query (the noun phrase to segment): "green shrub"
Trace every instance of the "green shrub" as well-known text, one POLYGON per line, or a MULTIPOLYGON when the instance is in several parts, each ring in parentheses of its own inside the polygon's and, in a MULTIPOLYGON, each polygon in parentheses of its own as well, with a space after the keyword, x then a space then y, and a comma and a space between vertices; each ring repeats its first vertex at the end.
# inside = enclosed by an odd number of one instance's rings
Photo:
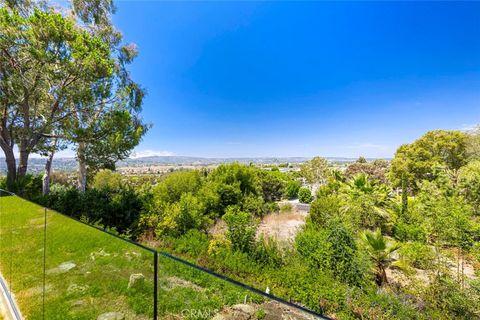
POLYGON ((413 267, 421 269, 427 269, 431 268, 435 258, 435 254, 431 247, 421 243, 417 242, 407 243, 403 244, 399 250, 399 254, 410 263, 413 267))
POLYGON ((330 263, 330 257, 332 254, 331 244, 327 240, 327 236, 325 231, 307 227, 297 233, 295 240, 295 249, 305 261, 307 265, 314 269, 329 270, 331 266, 330 263))
POLYGON ((426 237, 425 232, 422 226, 418 224, 408 224, 404 222, 400 221, 395 224, 393 231, 393 234, 396 239, 403 242, 410 241, 415 241, 422 242, 426 241, 426 237))
POLYGON ((478 298, 480 297, 469 289, 467 290, 463 289, 457 281, 447 276, 439 276, 434 278, 433 282, 427 289, 422 297, 427 304, 440 316, 443 318, 462 319, 478 319, 478 298))
POLYGON ((341 201, 339 197, 335 196, 321 196, 312 202, 309 213, 309 221, 310 221, 318 226, 324 226, 328 224, 332 219, 338 217, 340 214, 341 205, 341 201))
POLYGON ((353 233, 343 223, 336 221, 327 226, 326 237, 326 241, 330 243, 330 255, 329 257, 331 270, 334 276, 344 282, 351 284, 358 284, 361 278, 363 270, 359 269, 357 257, 357 247, 353 233))
POLYGON ((196 194, 200 188, 201 184, 201 176, 199 171, 178 171, 169 174, 153 188, 153 199, 155 206, 160 208, 172 203, 179 201, 183 193, 187 193, 196 194))
POLYGON ((258 263, 263 265, 267 265, 273 267, 281 267, 283 264, 283 253, 276 240, 270 237, 264 237, 263 235, 255 242, 255 248, 252 253, 253 259, 258 263))
POLYGON ((209 256, 214 256, 212 257, 218 256, 222 254, 222 252, 228 251, 232 248, 232 244, 230 240, 226 239, 223 235, 218 235, 217 233, 209 243, 207 252, 209 256))
POLYGON ((101 190, 117 190, 121 188, 123 184, 122 181, 122 176, 118 172, 114 172, 108 169, 104 169, 96 173, 93 179, 93 185, 92 183, 93 188, 101 190))
POLYGON ((258 169, 253 166, 249 166, 237 163, 232 163, 230 164, 223 164, 219 166, 208 175, 207 179, 210 181, 214 181, 219 183, 238 187, 242 194, 246 195, 251 194, 255 195, 259 195, 261 191, 261 188, 257 173, 258 169))
POLYGON ((83 216, 90 221, 98 222, 107 227, 114 227, 121 233, 128 229, 132 229, 138 220, 143 209, 143 202, 140 196, 132 189, 128 187, 122 188, 115 192, 106 190, 88 189, 83 193, 79 192, 76 188, 53 184, 48 195, 45 199, 43 204, 55 210, 78 219, 83 216))
POLYGON ((6 177, 2 178, 0 182, 0 189, 8 190, 20 196, 35 202, 42 202, 42 175, 26 174, 23 178, 19 178, 14 182, 12 186, 8 187, 7 184, 6 177))
POLYGON ((186 233, 175 241, 174 251, 182 254, 186 254, 192 257, 196 258, 201 256, 207 253, 208 248, 209 244, 208 238, 206 234, 200 231, 195 229, 191 229, 186 233))
POLYGON ((266 315, 266 313, 264 309, 261 308, 256 311, 256 319, 261 320, 265 319, 266 315))
POLYGON ((298 197, 298 193, 301 186, 300 182, 296 180, 289 180, 286 187, 286 195, 288 199, 294 199, 298 197))
POLYGON ((262 197, 250 195, 244 197, 241 205, 241 209, 246 212, 248 212, 254 215, 255 216, 261 217, 268 213, 267 208, 262 197))
POLYGON ((257 228, 257 224, 253 217, 250 213, 242 211, 237 207, 229 207, 223 218, 227 225, 227 231, 226 236, 231 242, 234 250, 237 250, 243 252, 250 252, 252 249, 255 241, 255 237, 257 228))
POLYGON ((156 231, 157 235, 161 234, 174 235, 182 235, 192 229, 205 229, 210 221, 204 214, 203 207, 198 198, 190 193, 181 194, 180 201, 168 204, 162 212, 160 212, 160 222, 157 227, 156 231))
POLYGON ((303 187, 299 189, 298 194, 299 201, 302 203, 308 203, 312 202, 313 199, 312 196, 310 189, 306 188, 307 187, 303 187))

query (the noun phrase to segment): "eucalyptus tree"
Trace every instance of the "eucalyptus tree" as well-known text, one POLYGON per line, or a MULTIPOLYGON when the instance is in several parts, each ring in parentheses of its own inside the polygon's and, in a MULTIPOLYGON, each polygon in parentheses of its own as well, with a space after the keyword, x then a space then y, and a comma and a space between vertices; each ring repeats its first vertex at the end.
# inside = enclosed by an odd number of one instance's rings
POLYGON ((0 129, 0 146, 4 152, 7 165, 7 180, 10 186, 18 179, 24 177, 27 171, 29 157, 31 153, 48 152, 47 141, 58 128, 63 128, 65 120, 73 115, 71 106, 76 101, 80 101, 84 92, 78 89, 89 83, 95 83, 102 79, 111 77, 114 72, 115 64, 110 48, 101 37, 93 34, 78 26, 74 19, 63 15, 48 7, 34 7, 26 15, 15 8, 5 6, 0 9, 0 29, 2 33, 0 39, 0 129), (19 151, 18 164, 14 151, 17 146, 19 151))
POLYGON ((300 168, 300 172, 301 176, 305 178, 308 183, 313 184, 319 184, 325 181, 327 177, 328 173, 328 161, 321 157, 317 156, 312 159, 302 164, 300 168))
POLYGON ((79 164, 79 190, 85 190, 87 166, 93 169, 112 166, 119 159, 125 158, 133 147, 137 145, 147 128, 139 117, 144 92, 139 85, 132 81, 126 68, 136 55, 136 48, 132 45, 121 45, 122 35, 110 24, 110 14, 115 10, 110 0, 73 0, 69 10, 60 12, 42 2, 0 1, 3 6, 0 10, 0 26, 2 31, 0 43, 0 145, 6 156, 9 186, 26 174, 29 155, 33 152, 48 156, 44 175, 44 192, 48 191, 50 168, 55 152, 69 143, 75 147, 79 164), (19 151, 18 166, 14 151, 17 146, 19 151))

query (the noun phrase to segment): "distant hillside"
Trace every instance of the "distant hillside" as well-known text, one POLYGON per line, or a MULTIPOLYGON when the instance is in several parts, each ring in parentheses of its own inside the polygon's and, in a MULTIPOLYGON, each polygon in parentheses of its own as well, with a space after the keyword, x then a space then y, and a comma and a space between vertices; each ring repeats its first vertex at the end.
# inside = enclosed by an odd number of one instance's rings
MULTIPOLYGON (((238 162, 242 163, 267 164, 296 163, 301 163, 311 159, 307 157, 255 157, 233 158, 209 158, 186 156, 149 156, 151 157, 130 158, 117 163, 117 167, 138 167, 158 165, 213 165, 225 163, 238 162)), ((76 169, 77 164, 75 158, 55 158, 53 164, 54 170, 65 171, 72 171, 76 169)), ((31 158, 29 161, 29 172, 36 173, 44 171, 45 159, 41 158, 31 158)), ((357 160, 353 158, 335 157, 327 157, 329 161, 334 162, 347 163, 357 160)), ((0 158, 0 171, 3 175, 6 171, 5 158, 0 158)))

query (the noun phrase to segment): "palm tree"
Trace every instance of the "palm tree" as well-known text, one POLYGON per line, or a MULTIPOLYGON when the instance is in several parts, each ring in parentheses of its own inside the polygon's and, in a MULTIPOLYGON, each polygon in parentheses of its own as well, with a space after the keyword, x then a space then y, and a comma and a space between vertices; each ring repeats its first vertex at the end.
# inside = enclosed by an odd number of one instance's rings
POLYGON ((388 283, 385 269, 390 265, 392 261, 391 256, 392 253, 397 250, 400 246, 389 240, 381 234, 380 228, 375 231, 365 230, 362 235, 362 239, 369 255, 374 262, 376 267, 376 282, 378 286, 382 286, 383 284, 388 283))

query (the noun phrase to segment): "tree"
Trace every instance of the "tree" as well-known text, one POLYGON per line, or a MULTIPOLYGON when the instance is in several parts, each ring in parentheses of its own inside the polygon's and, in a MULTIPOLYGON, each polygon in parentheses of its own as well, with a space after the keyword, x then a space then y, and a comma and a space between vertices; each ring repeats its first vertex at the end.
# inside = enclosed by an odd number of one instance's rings
POLYGON ((467 155, 469 160, 480 160, 480 126, 477 126, 474 130, 470 131, 468 135, 467 148, 467 155))
POLYGON ((365 230, 362 234, 362 239, 368 254, 375 264, 376 272, 376 282, 378 286, 388 283, 387 275, 386 274, 386 269, 392 261, 391 254, 397 250, 400 246, 389 240, 381 234, 380 228, 375 231, 365 230))
POLYGON ((113 169, 117 161, 127 158, 132 150, 139 142, 150 126, 142 122, 140 115, 144 94, 143 89, 131 79, 127 67, 138 54, 136 46, 132 44, 120 46, 121 38, 116 31, 112 29, 110 25, 106 25, 95 31, 95 34, 100 34, 104 42, 108 44, 114 64, 110 77, 105 77, 93 83, 85 83, 84 87, 79 88, 82 93, 81 99, 74 101, 72 116, 66 121, 64 126, 65 138, 76 146, 77 158, 79 164, 78 177, 78 187, 80 191, 84 191, 86 186, 87 170, 94 171, 104 168, 113 169))
POLYGON ((0 8, 0 28, 2 32, 0 39, 0 111, 0 146, 4 152, 7 165, 7 176, 10 185, 26 174, 29 156, 32 152, 48 152, 46 140, 64 120, 73 115, 71 107, 74 101, 81 101, 83 91, 78 89, 112 75, 114 63, 110 56, 110 47, 103 42, 101 37, 93 35, 85 30, 78 27, 73 19, 65 17, 49 8, 42 10, 34 7, 27 16, 21 15, 17 9, 0 8), (19 148, 18 168, 16 158, 13 152, 15 145, 19 148))
POLYGON ((373 229, 378 228, 385 230, 389 229, 391 197, 391 191, 384 185, 375 185, 371 183, 365 175, 360 174, 343 188, 341 196, 343 199, 344 205, 342 209, 346 218, 350 221, 353 226, 361 228, 373 229))
POLYGON ((254 195, 259 195, 261 191, 260 181, 259 181, 256 168, 252 166, 249 166, 238 163, 233 163, 229 164, 225 164, 221 165, 211 172, 208 177, 208 180, 213 181, 232 186, 238 186, 240 189, 242 194, 245 195, 251 194, 254 195))
POLYGON ((360 156, 356 161, 356 163, 367 163, 367 161, 365 157, 364 156, 360 156))
POLYGON ((328 163, 326 159, 317 156, 313 158, 313 159, 302 164, 300 168, 300 172, 301 176, 305 178, 309 184, 315 184, 322 183, 327 178, 328 170, 328 163))
POLYGON ((411 144, 406 144, 399 147, 396 152, 394 158, 391 163, 390 178, 394 186, 400 187, 402 184, 402 179, 406 179, 403 182, 407 189, 407 192, 416 192, 418 189, 418 184, 423 180, 433 180, 441 169, 447 169, 455 172, 467 162, 467 143, 468 137, 465 133, 458 131, 451 131, 437 130, 429 132, 411 144))
POLYGON ((115 162, 128 156, 131 149, 138 144, 148 127, 139 118, 144 93, 140 86, 131 80, 126 67, 137 54, 134 45, 120 46, 121 36, 110 23, 110 14, 115 10, 111 0, 73 0, 71 15, 62 15, 44 3, 7 1, 0 15, 0 25, 3 32, 0 41, 0 76, 0 144, 6 156, 9 186, 26 175, 29 155, 34 152, 47 156, 44 179, 44 193, 48 192, 50 171, 55 151, 65 146, 64 142, 76 144, 79 162, 79 190, 85 190, 87 167, 93 171, 99 168, 113 168, 115 162), (19 150, 18 168, 13 150, 16 145, 19 150))
POLYGON ((387 175, 389 168, 389 162, 384 160, 378 159, 372 162, 361 162, 359 159, 355 162, 348 165, 344 175, 348 178, 352 178, 357 175, 361 173, 368 175, 370 179, 383 183, 387 183, 387 175))
POLYGON ((299 201, 302 203, 308 203, 312 202, 313 199, 312 196, 310 189, 303 187, 299 189, 298 193, 299 201))
POLYGON ((465 197, 473 207, 476 213, 479 214, 480 212, 480 160, 469 162, 466 166, 465 166, 460 169, 459 176, 459 185, 463 194, 465 195, 465 197))
POLYGON ((166 204, 170 204, 179 201, 183 193, 189 193, 196 195, 200 188, 202 182, 200 173, 197 171, 191 171, 187 172, 177 171, 169 174, 153 188, 153 205, 151 210, 156 213, 164 208, 166 204))
POLYGON ((260 185, 262 190, 263 198, 266 202, 272 202, 277 201, 281 199, 285 193, 286 183, 286 178, 284 174, 278 171, 267 171, 263 170, 259 172, 260 185))

